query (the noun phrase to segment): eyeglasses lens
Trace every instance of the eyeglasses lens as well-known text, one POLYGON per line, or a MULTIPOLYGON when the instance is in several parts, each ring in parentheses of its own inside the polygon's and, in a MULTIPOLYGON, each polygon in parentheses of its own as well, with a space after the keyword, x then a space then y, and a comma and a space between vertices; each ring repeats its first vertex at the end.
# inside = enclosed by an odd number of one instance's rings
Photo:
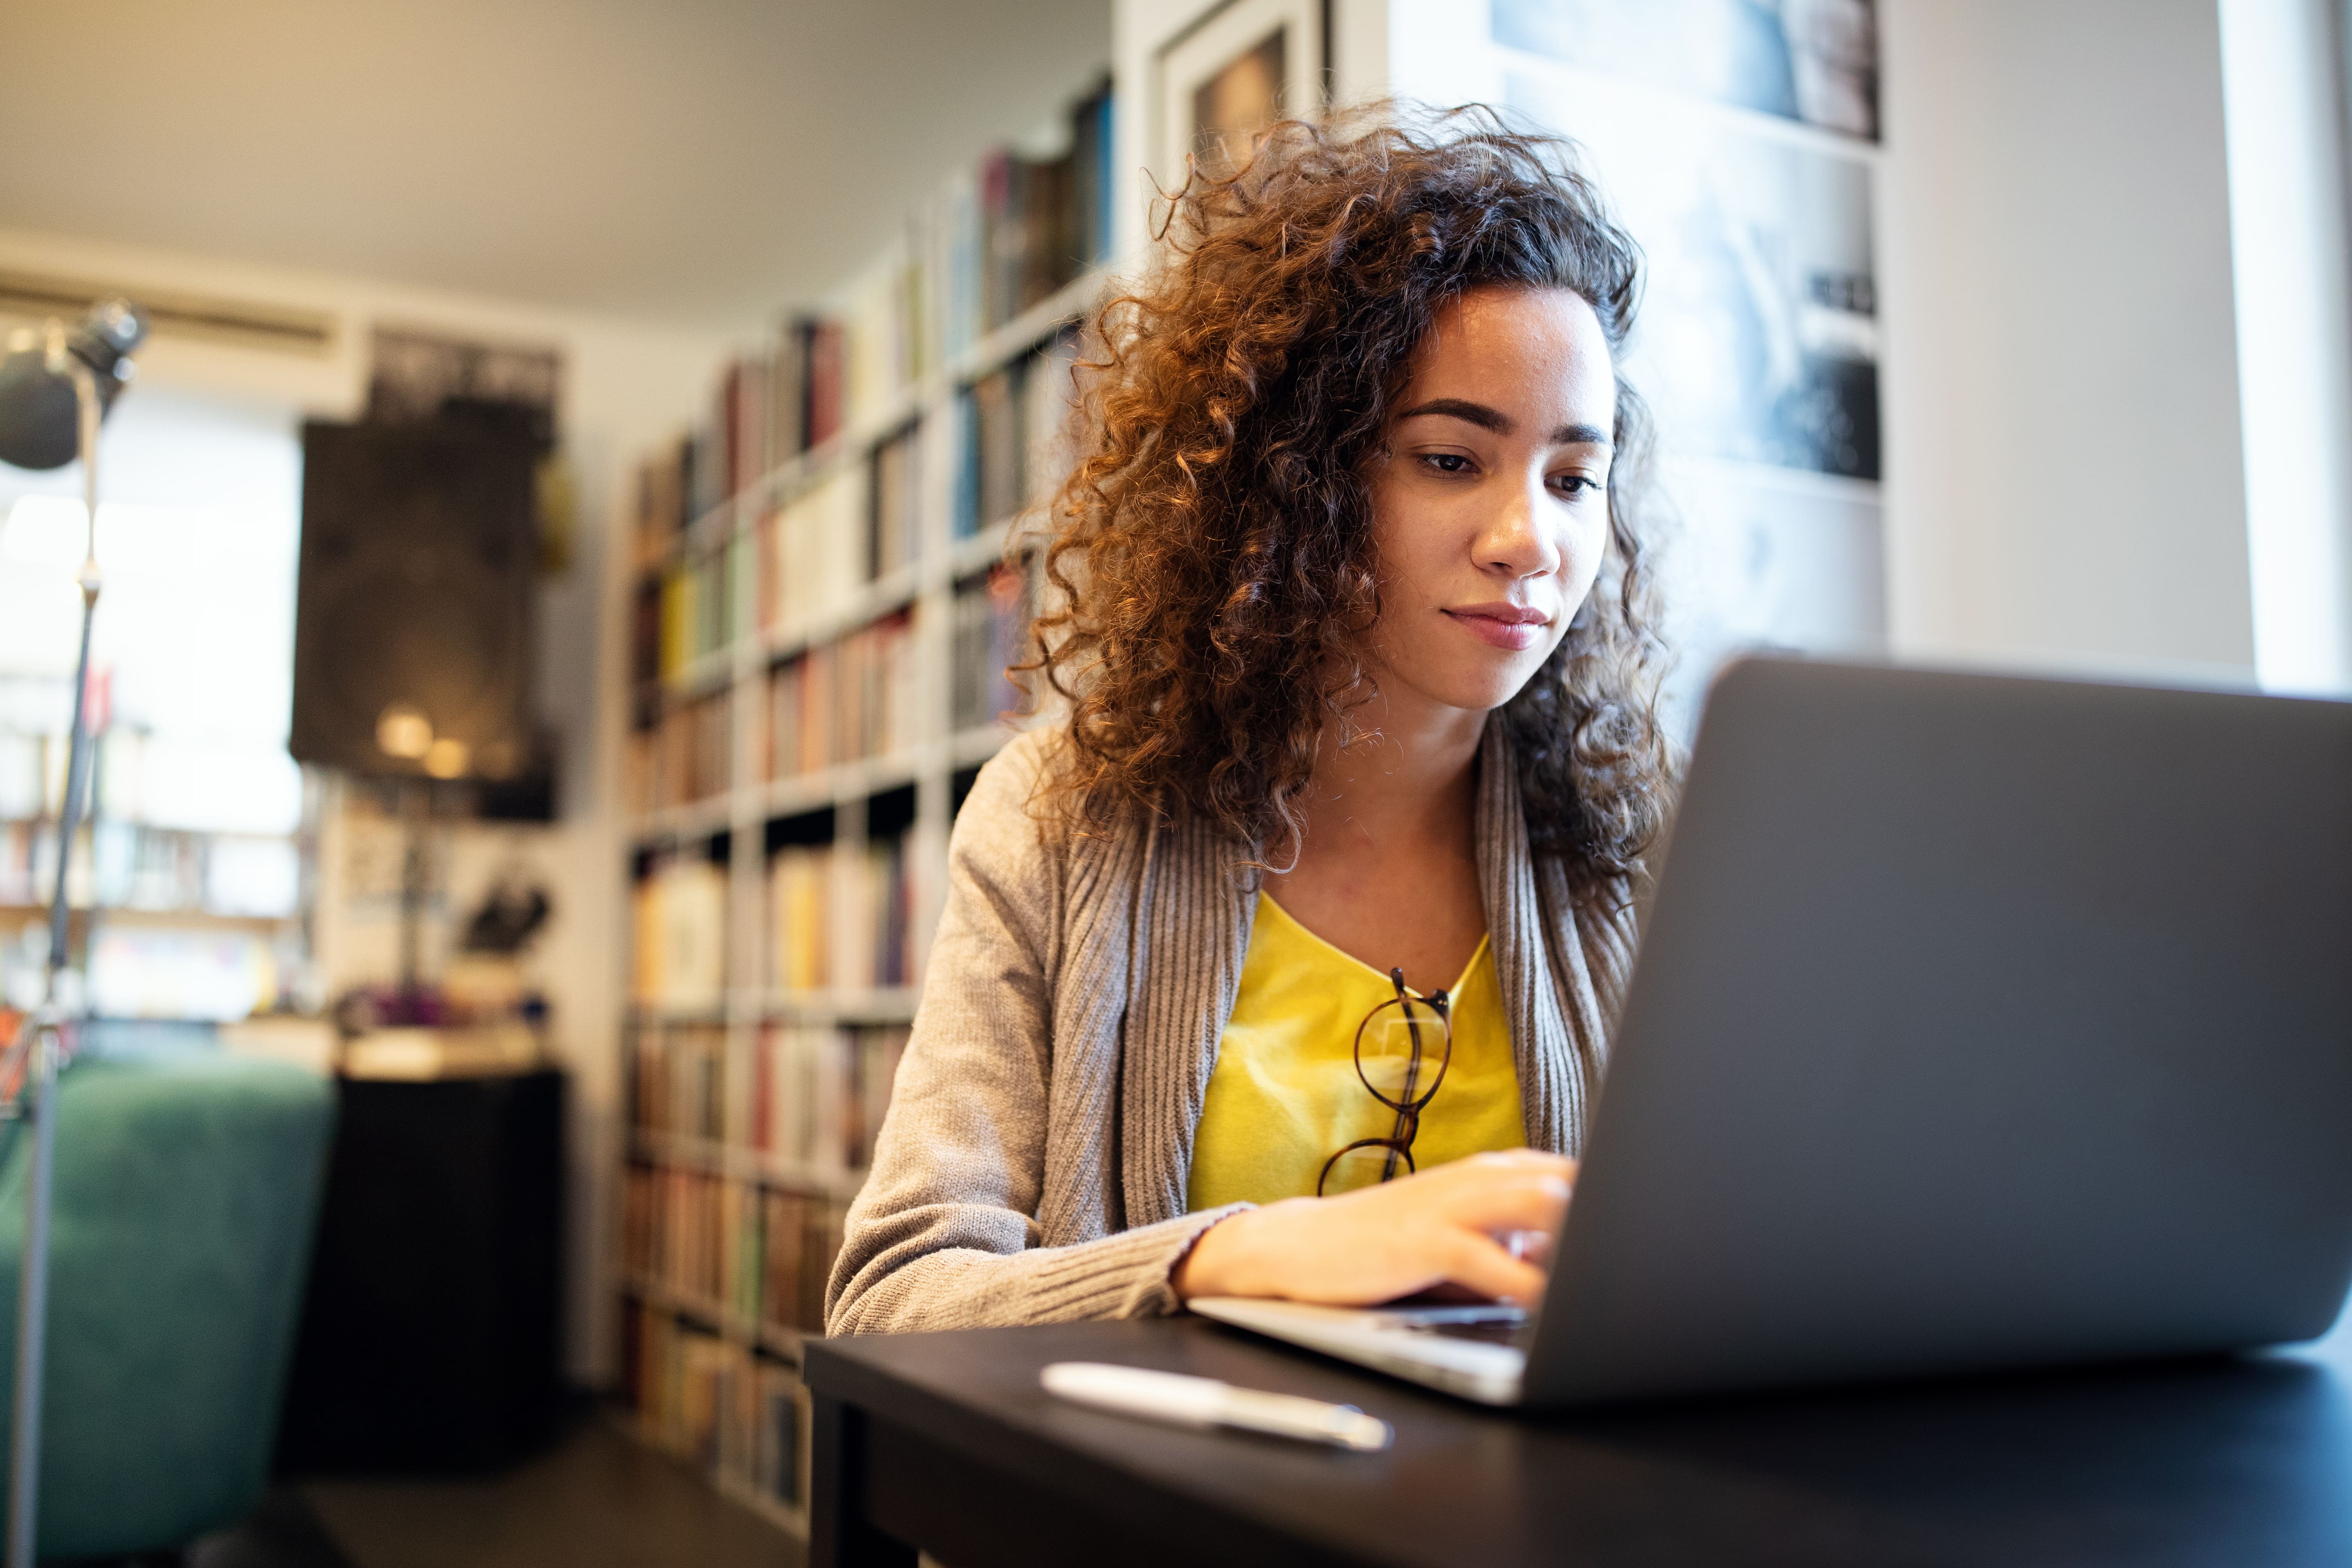
POLYGON ((1393 1109, 1415 1108, 1429 1096, 1446 1057, 1447 1026, 1434 1008, 1417 1004, 1388 1007, 1367 1022, 1358 1040, 1357 1063, 1363 1083, 1381 1100, 1393 1109))
POLYGON ((1340 1153, 1330 1163, 1321 1181, 1320 1195, 1331 1196, 1371 1186, 1409 1174, 1412 1169, 1402 1155, 1387 1147, 1350 1149, 1340 1153))

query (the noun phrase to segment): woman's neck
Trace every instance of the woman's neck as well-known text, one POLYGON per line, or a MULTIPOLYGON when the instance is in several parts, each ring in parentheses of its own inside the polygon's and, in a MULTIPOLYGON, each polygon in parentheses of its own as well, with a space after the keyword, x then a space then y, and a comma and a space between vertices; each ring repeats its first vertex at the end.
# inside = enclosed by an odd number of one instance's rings
POLYGON ((1475 760, 1486 715, 1471 710, 1394 702, 1376 695, 1367 706, 1351 713, 1349 723, 1328 719, 1301 809, 1307 853, 1345 846, 1351 853, 1377 852, 1381 845, 1418 839, 1468 839, 1475 760))
POLYGON ((1353 740, 1344 745, 1340 723, 1328 722, 1307 789, 1297 805, 1301 830, 1289 843, 1269 847, 1267 887, 1288 912, 1326 941, 1377 969, 1405 968, 1408 982, 1423 990, 1452 984, 1486 929, 1478 892, 1473 827, 1475 763, 1487 715, 1481 712, 1375 699, 1351 715, 1353 740))

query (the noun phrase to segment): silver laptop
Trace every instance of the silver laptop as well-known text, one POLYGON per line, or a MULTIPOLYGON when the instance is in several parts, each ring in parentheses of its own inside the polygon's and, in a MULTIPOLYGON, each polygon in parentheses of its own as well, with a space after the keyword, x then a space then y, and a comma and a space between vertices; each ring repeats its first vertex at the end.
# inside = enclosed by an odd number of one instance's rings
POLYGON ((2352 1275, 2352 704, 1777 660, 1738 663, 1714 684, 1547 1296, 1533 1321, 1491 1308, 1340 1310, 1225 1298, 1192 1303, 1202 1314, 1489 1403, 1551 1405, 2227 1350, 2318 1336, 2335 1321, 2352 1275))

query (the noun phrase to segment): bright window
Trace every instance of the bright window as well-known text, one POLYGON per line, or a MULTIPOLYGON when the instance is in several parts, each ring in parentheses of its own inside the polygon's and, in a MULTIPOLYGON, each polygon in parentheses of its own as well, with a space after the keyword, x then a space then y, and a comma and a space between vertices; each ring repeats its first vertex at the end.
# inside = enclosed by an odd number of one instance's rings
MULTIPOLYGON (((298 416, 292 409, 134 386, 107 421, 101 455, 98 550, 104 583, 93 634, 93 719, 103 726, 96 763, 95 826, 76 844, 68 879, 76 902, 99 906, 100 936, 90 947, 92 1001, 100 1013, 224 1017, 275 1004, 299 945, 304 781, 287 752, 299 507, 298 416)), ((74 581, 84 542, 80 469, 76 466, 43 474, 0 467, 0 982, 18 1004, 37 997, 47 935, 34 917, 54 874, 79 610, 74 581)))

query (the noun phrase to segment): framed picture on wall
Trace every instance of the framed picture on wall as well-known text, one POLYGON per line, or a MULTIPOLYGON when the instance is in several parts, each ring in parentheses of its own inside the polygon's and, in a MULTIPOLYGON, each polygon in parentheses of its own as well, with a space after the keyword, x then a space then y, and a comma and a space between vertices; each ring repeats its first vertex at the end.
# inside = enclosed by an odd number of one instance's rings
POLYGON ((1879 102, 1876 0, 1493 0, 1493 35, 1496 43, 1603 74, 1638 81, 1871 141, 1879 137, 1879 102))
POLYGON ((1183 183, 1189 153, 1208 174, 1228 174, 1246 162, 1261 134, 1280 119, 1319 110, 1324 101, 1327 68, 1323 0, 1229 0, 1166 46, 1160 54, 1154 84, 1155 146, 1148 167, 1163 187, 1171 189, 1183 183))

